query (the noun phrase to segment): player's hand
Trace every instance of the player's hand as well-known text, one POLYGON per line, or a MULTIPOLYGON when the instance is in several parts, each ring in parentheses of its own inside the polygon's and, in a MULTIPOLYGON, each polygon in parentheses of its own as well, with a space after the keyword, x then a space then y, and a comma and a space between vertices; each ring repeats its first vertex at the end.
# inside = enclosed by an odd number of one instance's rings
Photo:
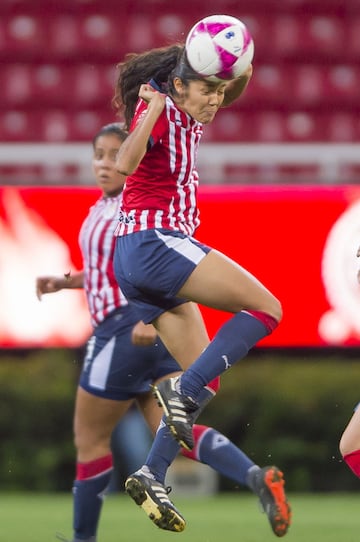
POLYGON ((166 95, 159 92, 150 85, 148 84, 141 84, 139 91, 139 97, 143 99, 146 103, 151 103, 158 106, 160 108, 164 108, 165 104, 166 95))
POLYGON ((40 301, 43 294, 56 292, 62 289, 63 287, 62 283, 64 279, 59 279, 59 277, 49 276, 44 276, 42 277, 37 277, 36 282, 36 293, 37 297, 40 301))
POLYGON ((145 324, 141 321, 139 321, 132 330, 131 338, 134 345, 139 346, 148 346, 153 345, 157 337, 157 332, 152 324, 145 324))

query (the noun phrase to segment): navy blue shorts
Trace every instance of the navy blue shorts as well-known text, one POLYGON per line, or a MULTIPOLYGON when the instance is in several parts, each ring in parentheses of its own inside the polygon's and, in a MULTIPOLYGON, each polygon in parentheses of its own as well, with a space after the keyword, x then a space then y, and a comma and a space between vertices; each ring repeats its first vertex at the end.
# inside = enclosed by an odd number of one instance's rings
POLYGON ((126 400, 134 398, 141 393, 148 392, 152 383, 162 377, 181 370, 177 363, 167 350, 159 338, 150 346, 134 346, 131 341, 131 331, 139 319, 132 307, 127 306, 112 313, 97 327, 88 342, 79 384, 84 389, 95 396, 116 400, 126 400))
POLYGON ((117 238, 114 259, 114 269, 117 280, 126 297, 136 309, 141 319, 146 323, 150 323, 162 313, 187 301, 176 296, 181 288, 198 264, 207 255, 211 248, 180 232, 161 229, 153 229, 133 233, 117 238))

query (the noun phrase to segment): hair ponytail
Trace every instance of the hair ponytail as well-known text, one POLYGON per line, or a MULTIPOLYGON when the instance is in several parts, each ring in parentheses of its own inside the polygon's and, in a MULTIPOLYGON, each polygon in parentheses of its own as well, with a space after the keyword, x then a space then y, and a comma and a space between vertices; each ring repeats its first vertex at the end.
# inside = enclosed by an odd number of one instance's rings
POLYGON ((125 128, 128 129, 134 114, 135 108, 138 98, 139 89, 141 85, 148 82, 152 79, 156 79, 160 86, 167 83, 169 76, 174 69, 183 50, 183 45, 174 45, 169 47, 155 49, 139 54, 130 53, 126 56, 124 61, 118 64, 119 74, 115 89, 115 95, 112 101, 113 105, 119 114, 123 112, 125 119, 125 128))

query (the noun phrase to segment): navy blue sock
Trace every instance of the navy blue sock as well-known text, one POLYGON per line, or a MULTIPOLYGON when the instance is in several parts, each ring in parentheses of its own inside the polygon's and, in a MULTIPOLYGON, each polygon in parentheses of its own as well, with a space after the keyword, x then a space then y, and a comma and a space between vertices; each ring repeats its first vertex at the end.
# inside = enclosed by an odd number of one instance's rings
MULTIPOLYGON (((163 418, 155 436, 154 440, 146 460, 145 464, 160 483, 164 483, 168 467, 173 461, 180 450, 180 446, 175 440, 167 426, 166 426, 163 418)), ((198 400, 200 406, 196 413, 194 419, 199 415, 202 410, 214 396, 215 392, 210 390, 207 388, 202 388, 199 395, 198 400)))
POLYGON ((229 368, 235 363, 247 355, 248 351, 261 339, 270 333, 270 331, 261 320, 245 312, 241 312, 236 314, 221 327, 211 342, 194 363, 181 375, 181 392, 186 395, 198 400, 197 398, 202 388, 209 382, 229 368))
POLYGON ((200 461, 210 466, 216 471, 239 484, 247 486, 247 476, 249 469, 255 466, 254 462, 225 436, 214 429, 204 426, 194 426, 195 447, 191 452, 186 451, 182 452, 184 456, 200 461))
POLYGON ((85 541, 96 536, 96 533, 103 502, 103 497, 111 478, 112 470, 109 470, 104 473, 89 479, 79 480, 75 480, 73 488, 73 520, 74 538, 76 541, 81 540, 85 541))

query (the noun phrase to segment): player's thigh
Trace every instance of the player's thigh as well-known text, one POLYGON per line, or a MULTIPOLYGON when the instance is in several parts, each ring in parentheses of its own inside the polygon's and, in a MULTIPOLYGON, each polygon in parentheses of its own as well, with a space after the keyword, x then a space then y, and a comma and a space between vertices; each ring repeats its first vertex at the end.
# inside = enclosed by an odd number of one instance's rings
POLYGON ((340 445, 339 445, 342 456, 352 452, 360 449, 360 410, 359 406, 358 406, 343 433, 340 440, 340 445))
POLYGON ((244 309, 261 311, 266 312, 279 320, 281 316, 281 307, 279 302, 271 292, 256 278, 234 261, 216 250, 211 250, 200 262, 179 291, 177 295, 220 310, 235 313, 244 309))
POLYGON ((133 400, 117 401, 93 395, 89 393, 80 387, 78 387, 76 397, 74 419, 74 430, 75 440, 77 447, 85 448, 95 446, 102 442, 106 444, 110 442, 111 434, 117 422, 126 412, 132 404, 133 400))
POLYGON ((189 302, 180 305, 172 309, 165 312, 155 320, 154 324, 163 342, 168 350, 184 371, 187 368, 195 361, 210 342, 206 328, 200 311, 198 307, 195 303, 189 302))

